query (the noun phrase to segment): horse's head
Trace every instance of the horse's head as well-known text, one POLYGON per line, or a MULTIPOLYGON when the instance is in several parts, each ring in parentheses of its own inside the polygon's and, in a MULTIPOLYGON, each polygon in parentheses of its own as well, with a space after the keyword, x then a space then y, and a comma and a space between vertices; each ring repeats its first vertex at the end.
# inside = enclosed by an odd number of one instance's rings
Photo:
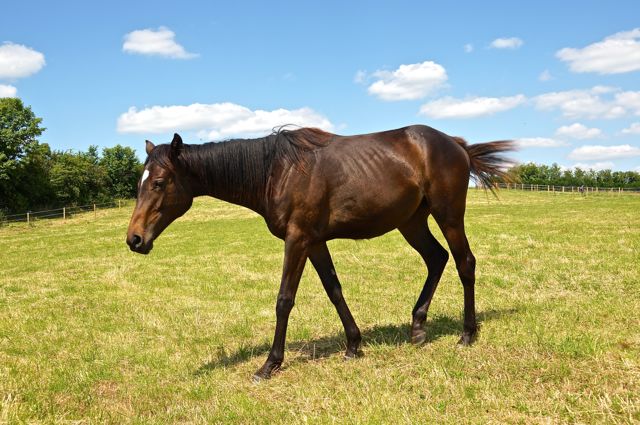
POLYGON ((148 157, 145 163, 143 174, 138 185, 138 193, 136 205, 129 224, 126 241, 132 251, 148 255, 153 246, 153 242, 169 224, 186 212, 192 204, 193 196, 189 182, 180 164, 179 157, 183 148, 182 138, 176 133, 170 145, 165 144, 156 146, 150 141, 146 141, 146 150, 148 157))

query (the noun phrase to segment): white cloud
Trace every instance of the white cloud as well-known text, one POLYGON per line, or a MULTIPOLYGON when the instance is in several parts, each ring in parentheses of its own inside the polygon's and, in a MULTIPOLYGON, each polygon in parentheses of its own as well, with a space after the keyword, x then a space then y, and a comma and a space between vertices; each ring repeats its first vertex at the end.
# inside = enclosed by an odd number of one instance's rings
POLYGON ((523 41, 519 38, 515 37, 509 38, 498 38, 492 41, 490 45, 491 48, 500 49, 517 49, 523 45, 523 41))
POLYGON ((414 64, 402 65, 394 71, 376 71, 373 75, 379 79, 368 87, 369 93, 387 101, 410 100, 414 100, 422 98, 445 86, 448 77, 444 67, 432 61, 425 61, 425 62, 414 64))
POLYGON ((444 118, 471 118, 490 115, 514 108, 524 103, 526 99, 524 95, 519 95, 507 97, 475 97, 463 99, 458 99, 450 97, 446 97, 421 105, 420 114, 433 118, 439 119, 444 118))
POLYGON ((573 138, 574 139, 581 139, 581 140, 594 138, 602 136, 602 131, 597 128, 589 128, 584 125, 580 123, 576 123, 566 126, 562 126, 555 131, 557 136, 573 138))
POLYGON ((640 134, 640 122, 635 122, 630 125, 630 127, 626 128, 621 131, 623 135, 624 134, 631 134, 635 135, 636 134, 640 134))
POLYGON ((251 110, 245 107, 231 103, 202 104, 197 103, 185 106, 181 105, 167 106, 154 106, 140 110, 132 107, 118 118, 118 131, 124 133, 158 133, 167 132, 173 129, 190 130, 219 127, 239 119, 251 116, 251 110))
POLYGON ((610 170, 614 168, 614 163, 610 161, 605 161, 603 162, 599 162, 588 164, 590 163, 577 163, 569 167, 569 169, 574 169, 579 168, 582 170, 592 170, 596 171, 605 170, 610 170))
POLYGON ((209 137, 213 139, 234 136, 258 136, 270 132, 273 128, 287 124, 304 127, 315 127, 327 130, 332 130, 334 126, 327 118, 322 116, 309 108, 303 108, 295 110, 281 109, 271 111, 257 110, 252 112, 250 116, 231 122, 227 125, 211 131, 209 137))
POLYGON ((539 81, 547 82, 553 79, 553 77, 549 71, 545 69, 538 77, 539 81))
POLYGON ((623 92, 616 88, 604 86, 596 86, 590 89, 580 90, 572 90, 560 92, 553 92, 540 95, 535 98, 536 108, 543 110, 554 110, 559 109, 565 117, 574 119, 579 118, 597 119, 602 118, 609 119, 618 118, 632 114, 640 116, 640 92, 627 91, 623 92))
POLYGON ((10 42, 6 42, 0 46, 0 78, 10 80, 27 77, 36 73, 45 65, 45 59, 43 54, 23 45, 15 44, 10 42))
POLYGON ((0 98, 5 98, 16 97, 17 93, 17 89, 14 87, 10 85, 4 85, 0 84, 0 98))
POLYGON ((598 95, 612 93, 618 92, 621 90, 617 87, 597 85, 599 86, 595 86, 590 89, 591 92, 598 95))
POLYGON ((599 160, 634 157, 640 155, 640 148, 626 144, 626 145, 609 146, 591 145, 582 146, 573 150, 568 156, 570 159, 586 161, 595 160, 599 160))
POLYGON ((179 105, 165 106, 154 106, 140 110, 132 107, 118 118, 117 131, 123 133, 158 133, 190 130, 197 131, 202 135, 215 139, 227 137, 262 135, 271 131, 275 127, 287 124, 292 124, 300 126, 316 127, 326 130, 333 130, 333 124, 325 117, 306 107, 294 110, 278 109, 272 111, 252 110, 243 106, 227 102, 227 103, 179 105))
POLYGON ((596 72, 600 74, 613 74, 630 72, 640 70, 640 28, 636 28, 630 31, 616 33, 608 37, 601 41, 591 44, 583 48, 563 48, 556 53, 556 57, 563 61, 568 62, 571 71, 580 73, 591 72, 596 72))
POLYGON ((199 56, 196 54, 187 52, 182 46, 175 41, 175 33, 166 27, 160 27, 156 30, 152 29, 137 30, 124 35, 123 51, 129 53, 136 54, 161 56, 169 58, 180 59, 190 59, 199 56))
POLYGON ((621 107, 632 113, 637 116, 640 116, 640 91, 634 91, 636 92, 629 91, 618 93, 615 96, 615 102, 621 107))
POLYGON ((521 138, 516 140, 516 145, 521 148, 529 148, 534 147, 549 148, 566 146, 567 144, 566 142, 559 140, 550 138, 536 137, 531 138, 521 138))
POLYGON ((470 53, 473 52, 474 48, 473 44, 468 43, 464 45, 464 50, 466 53, 470 53))

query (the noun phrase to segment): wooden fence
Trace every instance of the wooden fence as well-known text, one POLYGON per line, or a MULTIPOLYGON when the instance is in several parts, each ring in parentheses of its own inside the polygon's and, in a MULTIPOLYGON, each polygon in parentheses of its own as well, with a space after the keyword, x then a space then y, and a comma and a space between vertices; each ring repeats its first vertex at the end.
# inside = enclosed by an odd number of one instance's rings
POLYGON ((67 220, 78 214, 85 213, 89 213, 93 212, 94 216, 97 216, 97 211, 102 209, 121 208, 129 203, 131 200, 114 200, 104 203, 95 203, 79 206, 71 206, 54 209, 37 211, 30 211, 18 214, 4 215, 0 215, 0 224, 23 222, 30 224, 40 220, 57 219, 67 220))
POLYGON ((497 183, 496 187, 500 189, 513 190, 518 190, 542 192, 567 193, 584 193, 582 194, 599 193, 616 194, 631 193, 640 194, 640 188, 605 187, 571 186, 558 186, 554 185, 532 184, 510 183, 497 183))

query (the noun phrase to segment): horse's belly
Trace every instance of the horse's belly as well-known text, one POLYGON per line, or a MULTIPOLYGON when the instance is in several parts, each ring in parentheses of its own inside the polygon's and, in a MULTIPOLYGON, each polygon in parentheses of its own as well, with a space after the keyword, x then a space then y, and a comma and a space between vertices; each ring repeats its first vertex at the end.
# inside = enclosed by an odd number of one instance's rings
POLYGON ((396 228, 407 221, 415 212, 424 197, 418 187, 405 187, 404 189, 386 190, 380 189, 353 193, 334 200, 328 225, 328 238, 340 238, 365 239, 379 236, 396 228))

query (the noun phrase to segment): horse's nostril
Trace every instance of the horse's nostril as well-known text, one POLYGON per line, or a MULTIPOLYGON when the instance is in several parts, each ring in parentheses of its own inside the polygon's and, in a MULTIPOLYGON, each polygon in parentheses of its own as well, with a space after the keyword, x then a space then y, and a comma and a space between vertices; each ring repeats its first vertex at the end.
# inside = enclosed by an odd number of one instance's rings
POLYGON ((142 237, 138 235, 133 235, 132 240, 131 246, 135 249, 139 249, 141 247, 142 243, 142 237))

